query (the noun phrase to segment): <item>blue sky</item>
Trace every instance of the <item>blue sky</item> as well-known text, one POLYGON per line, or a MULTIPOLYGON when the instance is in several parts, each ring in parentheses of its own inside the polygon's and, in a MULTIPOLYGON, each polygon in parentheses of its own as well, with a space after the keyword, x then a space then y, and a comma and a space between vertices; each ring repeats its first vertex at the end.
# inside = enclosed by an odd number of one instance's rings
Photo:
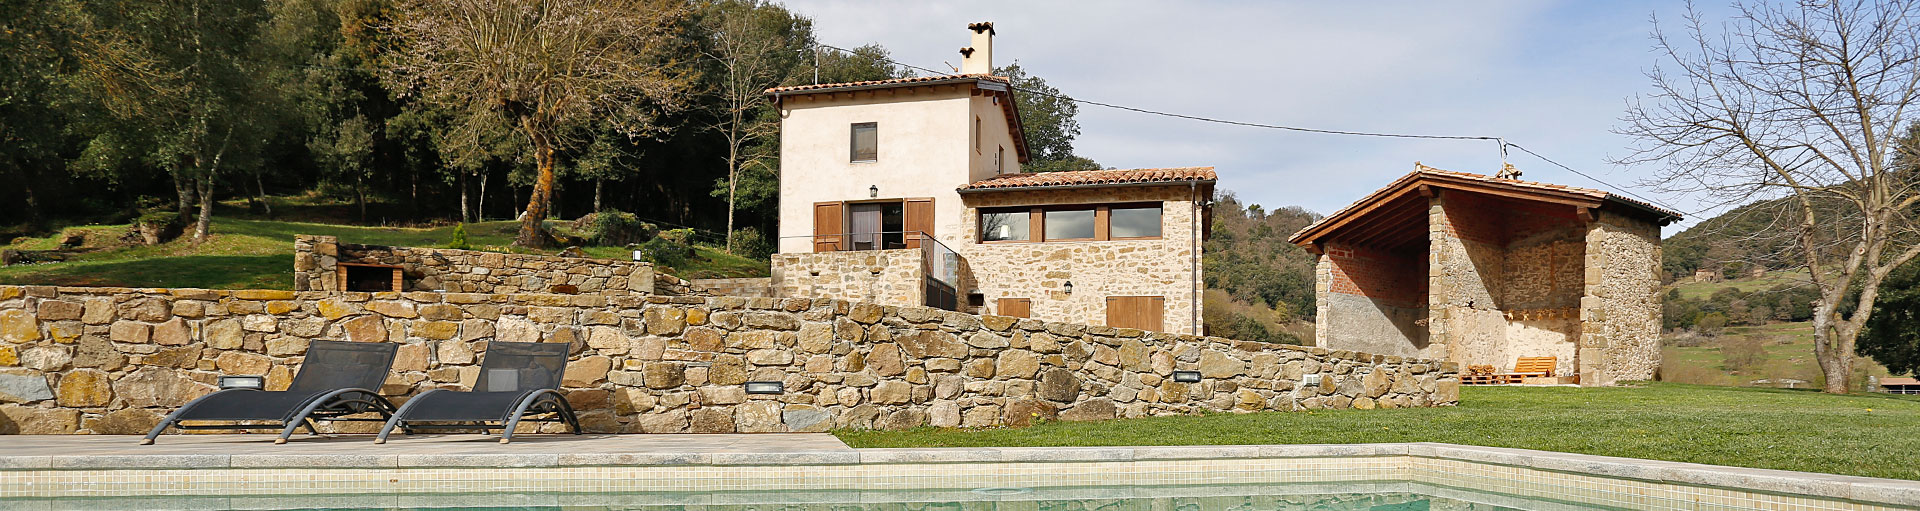
MULTIPOLYGON (((1121 1, 1093 3, 986 1, 925 3, 792 0, 786 6, 813 19, 822 43, 845 47, 878 42, 902 62, 937 69, 959 64, 957 49, 967 44, 969 21, 996 23, 995 64, 1016 61, 1065 93, 1083 99, 1215 118, 1341 130, 1500 136, 1613 185, 1601 184, 1516 151, 1508 159, 1525 172, 1525 179, 1631 192, 1691 212, 1705 207, 1691 197, 1661 194, 1641 184, 1657 168, 1630 168, 1607 163, 1626 152, 1630 139, 1612 133, 1631 98, 1650 91, 1644 72, 1660 62, 1652 47, 1653 15, 1671 30, 1684 14, 1684 3, 1659 1, 1473 2, 1175 2, 1121 1)), ((1270 208, 1296 204, 1321 213, 1331 212, 1411 170, 1415 160, 1442 169, 1492 174, 1501 163, 1493 142, 1386 139, 1309 134, 1211 124, 1082 105, 1076 151, 1109 167, 1215 166, 1223 188, 1270 208)), ((1726 5, 1701 5, 1713 20, 1726 16, 1726 5)))

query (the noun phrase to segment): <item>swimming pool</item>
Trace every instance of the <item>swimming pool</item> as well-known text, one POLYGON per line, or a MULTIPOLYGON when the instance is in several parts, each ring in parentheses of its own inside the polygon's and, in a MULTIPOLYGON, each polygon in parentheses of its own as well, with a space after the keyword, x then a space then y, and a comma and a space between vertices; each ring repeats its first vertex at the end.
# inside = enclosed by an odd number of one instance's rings
POLYGON ((785 452, 469 454, 404 454, 347 456, 233 455, 0 457, 0 508, 103 511, 117 509, 622 509, 673 511, 1003 511, 1248 511, 1294 509, 1494 509, 1801 510, 1834 509, 1866 511, 1920 508, 1920 482, 1438 444, 1370 444, 1366 445, 1082 448, 876 449, 785 452))

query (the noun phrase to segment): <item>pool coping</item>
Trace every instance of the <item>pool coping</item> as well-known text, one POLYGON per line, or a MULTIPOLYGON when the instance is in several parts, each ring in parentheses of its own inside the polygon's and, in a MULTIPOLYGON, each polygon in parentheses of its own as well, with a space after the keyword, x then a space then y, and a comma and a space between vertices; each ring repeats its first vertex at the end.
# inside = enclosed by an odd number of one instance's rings
POLYGON ((1520 449, 1419 442, 1413 443, 1190 446, 893 448, 744 452, 546 453, 482 454, 142 454, 0 456, 0 478, 17 471, 83 471, 201 469, 362 468, 395 469, 436 468, 548 468, 604 466, 789 466, 971 463, 1055 463, 1400 456, 1465 461, 1609 477, 1920 507, 1920 481, 1737 467, 1520 449))

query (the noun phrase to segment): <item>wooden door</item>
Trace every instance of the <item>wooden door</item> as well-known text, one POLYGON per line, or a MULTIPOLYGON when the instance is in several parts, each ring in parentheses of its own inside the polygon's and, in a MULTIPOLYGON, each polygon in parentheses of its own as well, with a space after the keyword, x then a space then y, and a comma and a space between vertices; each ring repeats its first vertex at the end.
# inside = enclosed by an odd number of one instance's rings
POLYGON ((841 202, 820 202, 814 204, 814 229, 813 248, 814 252, 828 252, 845 250, 844 221, 845 205, 841 202))
POLYGON ((1115 296, 1107 298, 1107 325, 1116 328, 1131 328, 1150 331, 1164 331, 1164 298, 1159 296, 1115 296))
POLYGON ((1031 300, 1027 298, 1002 298, 997 300, 997 315, 1024 318, 1031 318, 1031 300))
POLYGON ((920 248, 920 233, 924 233, 928 237, 932 237, 935 233, 934 198, 911 198, 904 201, 904 213, 903 224, 905 248, 920 248))

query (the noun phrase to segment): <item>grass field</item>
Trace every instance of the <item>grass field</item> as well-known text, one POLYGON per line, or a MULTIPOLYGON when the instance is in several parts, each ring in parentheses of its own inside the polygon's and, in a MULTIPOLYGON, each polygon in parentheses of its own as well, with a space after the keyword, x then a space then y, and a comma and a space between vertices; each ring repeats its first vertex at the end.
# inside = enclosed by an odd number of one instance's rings
POLYGON ((961 430, 924 428, 906 431, 838 431, 835 435, 855 447, 1202 445, 1433 442, 1534 449, 1599 455, 1920 480, 1920 467, 1912 462, 1920 448, 1920 397, 1867 394, 1837 396, 1799 390, 1739 388, 1653 383, 1647 385, 1604 388, 1526 387, 1463 387, 1460 406, 1439 408, 1224 414, 1115 420, 1100 422, 1051 422, 1024 429, 961 430))
MULTIPOLYGON (((1756 380, 1794 379, 1810 383, 1794 384, 1799 388, 1817 387, 1823 379, 1813 356, 1812 322, 1791 322, 1764 325, 1728 327, 1715 338, 1697 346, 1668 346, 1663 349, 1662 380, 1671 382, 1737 386, 1755 385, 1756 380), (1742 356, 1743 351, 1757 354, 1742 356)), ((1886 377, 1891 374, 1885 367, 1866 357, 1855 357, 1855 388, 1863 387, 1867 376, 1886 377)))
MULTIPOLYGON (((87 234, 87 246, 104 248, 75 255, 65 262, 0 267, 0 284, 143 287, 181 287, 235 289, 292 289, 293 239, 296 234, 332 235, 347 243, 425 247, 443 247, 452 239, 453 226, 423 228, 377 227, 220 217, 213 222, 213 238, 197 247, 184 238, 157 246, 114 247, 108 242, 128 229, 127 225, 71 227, 67 231, 87 234)), ((696 246, 696 256, 675 273, 688 278, 765 276, 768 263, 727 254, 709 247, 696 246)), ((468 224, 469 241, 477 250, 527 253, 527 250, 509 246, 519 224, 509 221, 468 224)), ((56 248, 62 236, 58 235, 18 240, 5 248, 40 250, 56 248)), ((632 257, 623 247, 585 248, 589 256, 624 259, 632 257)))
POLYGON ((1783 284, 1810 282, 1804 271, 1784 270, 1769 271, 1760 277, 1736 279, 1717 282, 1687 282, 1673 284, 1671 288, 1680 290, 1683 297, 1693 299, 1705 299, 1720 289, 1735 288, 1749 292, 1767 290, 1783 284))

